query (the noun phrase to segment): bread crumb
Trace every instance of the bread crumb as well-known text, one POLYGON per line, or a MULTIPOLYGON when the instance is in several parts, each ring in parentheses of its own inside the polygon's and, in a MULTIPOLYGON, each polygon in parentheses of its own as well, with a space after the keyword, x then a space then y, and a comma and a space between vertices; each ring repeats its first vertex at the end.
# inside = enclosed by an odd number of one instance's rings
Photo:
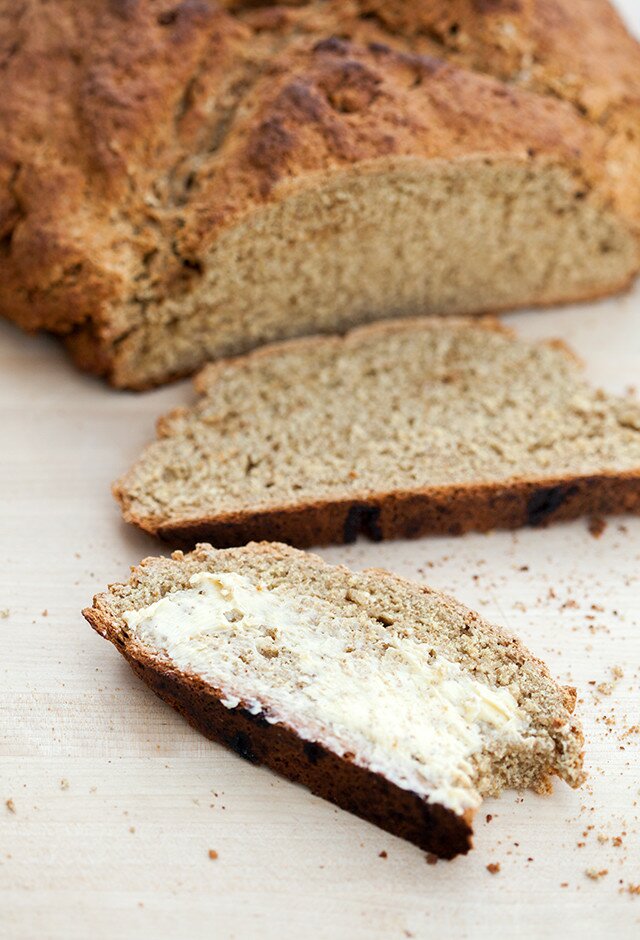
POLYGON ((627 887, 628 893, 632 895, 636 895, 640 896, 640 884, 634 884, 629 883, 627 887))
POLYGON ((62 778, 60 781, 60 789, 64 791, 65 790, 69 789, 69 782, 66 778, 62 778))
POLYGON ((15 815, 16 811, 14 800, 12 798, 8 798, 5 802, 5 805, 8 811, 15 815))
POLYGON ((41 616, 46 617, 48 617, 48 609, 44 609, 41 614, 41 616))
POLYGON ((0 609, 0 619, 7 619, 10 615, 10 609, 8 608, 3 608, 5 609, 0 609))
POLYGON ((500 863, 490 863, 486 865, 487 871, 492 874, 496 874, 500 872, 501 868, 500 863))
POLYGON ((382 858, 386 859, 388 856, 387 852, 384 850, 383 850, 379 852, 379 857, 382 858))
POLYGON ((490 823, 492 821, 493 817, 493 815, 491 814, 487 814, 486 817, 486 823, 490 823))
POLYGON ((587 877, 593 880, 598 880, 608 874, 608 869, 604 869, 600 870, 594 868, 590 868, 585 871, 587 877))
POLYGON ((429 852, 426 856, 426 860, 427 864, 431 865, 435 865, 438 861, 438 857, 434 854, 429 852))
POLYGON ((591 516, 588 521, 588 532, 595 538, 599 538, 605 530, 607 526, 606 520, 600 516, 591 516))
POLYGON ((610 695, 613 691, 617 683, 624 677, 624 673, 621 667, 616 665, 616 666, 611 667, 611 673, 612 679, 608 681, 599 683, 597 686, 597 691, 603 695, 610 695))
POLYGON ((218 854, 217 850, 209 849, 208 854, 209 859, 214 860, 218 859, 218 854))

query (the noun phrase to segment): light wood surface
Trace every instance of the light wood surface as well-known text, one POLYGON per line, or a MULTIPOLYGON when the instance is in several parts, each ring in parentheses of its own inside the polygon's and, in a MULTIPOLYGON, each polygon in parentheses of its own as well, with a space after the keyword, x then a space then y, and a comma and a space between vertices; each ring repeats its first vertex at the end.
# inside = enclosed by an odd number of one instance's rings
MULTIPOLYGON (((423 853, 202 739, 134 677, 116 651, 91 631, 79 614, 95 592, 126 575, 129 566, 159 546, 122 524, 108 487, 152 435, 157 415, 192 398, 189 382, 144 395, 117 393, 73 371, 54 340, 28 337, 0 323, 0 479, 2 564, 0 576, 0 934, 1 938, 188 938, 624 937, 640 937, 640 896, 629 891, 640 879, 640 519, 611 519, 599 539, 590 534, 586 521, 535 531, 322 549, 325 558, 355 567, 382 566, 448 591, 519 635, 563 680, 575 683, 586 734, 589 783, 577 793, 559 784, 551 797, 512 793, 485 804, 477 816, 475 850, 464 859, 428 866, 423 853), (608 872, 594 881, 585 872, 608 872)), ((525 337, 564 337, 580 353, 593 380, 618 393, 640 381, 640 295, 633 295, 595 305, 505 318, 525 337)), ((640 8, 631 0, 622 6, 640 22, 640 8)))

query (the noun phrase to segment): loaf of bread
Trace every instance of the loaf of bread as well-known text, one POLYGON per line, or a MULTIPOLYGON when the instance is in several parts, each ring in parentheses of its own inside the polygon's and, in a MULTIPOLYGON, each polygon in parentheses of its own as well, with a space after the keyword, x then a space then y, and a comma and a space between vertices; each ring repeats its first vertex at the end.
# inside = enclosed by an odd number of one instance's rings
POLYGON ((319 0, 279 3, 190 0, 26 1, 0 12, 0 57, 4 87, 0 103, 0 311, 29 330, 45 329, 62 335, 77 362, 122 387, 145 388, 194 370, 207 360, 237 354, 276 339, 345 329, 372 319, 402 315, 471 313, 594 297, 625 288, 640 266, 640 50, 606 0, 319 0))
POLYGON ((354 540, 361 531, 376 539, 540 524, 583 514, 640 510, 640 403, 631 399, 616 399, 590 387, 581 376, 579 363, 561 343, 525 343, 491 319, 450 317, 410 319, 360 327, 343 337, 311 337, 271 345, 247 355, 208 366, 195 381, 200 397, 193 408, 176 410, 158 422, 158 438, 113 489, 127 520, 156 535, 190 544, 205 538, 220 547, 242 544, 251 539, 277 539, 301 546, 354 540))
POLYGON ((354 573, 283 545, 265 543, 221 551, 202 544, 192 554, 146 559, 126 583, 113 585, 83 613, 93 627, 117 646, 143 681, 206 735, 229 746, 247 760, 266 765, 342 807, 446 859, 471 848, 471 819, 483 796, 498 794, 504 787, 548 789, 553 774, 575 787, 582 782, 582 733, 572 716, 576 690, 557 686, 542 663, 530 655, 517 640, 484 622, 478 615, 440 593, 377 570, 354 573))

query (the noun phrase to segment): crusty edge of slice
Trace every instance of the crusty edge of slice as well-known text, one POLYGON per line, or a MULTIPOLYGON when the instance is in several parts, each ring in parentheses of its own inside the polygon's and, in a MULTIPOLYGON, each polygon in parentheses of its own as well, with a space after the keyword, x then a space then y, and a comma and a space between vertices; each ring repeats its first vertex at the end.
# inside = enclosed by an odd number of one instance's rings
MULTIPOLYGON (((449 859, 468 852, 472 846, 472 810, 460 815, 439 804, 427 802, 419 795, 396 785, 382 775, 356 765, 347 755, 341 757, 318 743, 305 740, 295 730, 284 723, 270 724, 263 714, 254 714, 241 704, 232 709, 222 704, 224 692, 213 688, 197 676, 184 673, 152 656, 122 630, 122 624, 108 612, 107 593, 94 596, 93 606, 83 610, 84 617, 97 632, 116 646, 139 677, 163 700, 173 707, 194 727, 210 739, 224 745, 251 763, 263 765, 285 777, 308 788, 313 793, 440 858, 449 859)), ((159 560, 151 557, 132 570, 131 582, 144 578, 144 568, 159 560)), ((288 545, 255 545, 258 551, 292 552, 288 545)), ((571 705, 571 690, 565 690, 565 705, 571 705)), ((174 553, 174 558, 179 559, 182 553, 174 553)))
POLYGON ((495 529, 512 529, 524 526, 542 527, 551 522, 566 521, 585 515, 640 513, 640 468, 620 473, 513 480, 503 483, 459 484, 400 491, 357 494, 343 498, 218 514, 209 517, 166 520, 139 516, 128 507, 117 483, 113 493, 120 502, 125 520, 145 531, 171 543, 191 546, 198 541, 207 541, 220 548, 242 545, 249 541, 276 540, 302 548, 317 545, 353 543, 361 533, 376 541, 398 538, 415 538, 427 535, 459 535, 470 531, 485 532, 495 529))

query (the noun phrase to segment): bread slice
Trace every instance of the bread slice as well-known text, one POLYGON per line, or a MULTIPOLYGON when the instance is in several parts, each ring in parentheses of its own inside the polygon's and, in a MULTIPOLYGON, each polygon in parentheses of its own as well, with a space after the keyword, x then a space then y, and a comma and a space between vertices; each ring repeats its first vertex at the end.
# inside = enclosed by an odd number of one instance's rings
POLYGON ((158 438, 113 489, 127 520, 154 534, 187 544, 203 537, 220 547, 258 539, 279 539, 300 546, 354 540, 360 531, 376 539, 540 524, 581 514, 640 510, 640 404, 591 389, 582 379, 577 361, 563 345, 524 343, 494 321, 433 318, 364 326, 343 337, 317 337, 273 345, 246 356, 209 366, 195 380, 200 397, 192 409, 175 411, 158 422, 158 438))
POLYGON ((499 793, 504 787, 548 789, 553 774, 575 787, 583 781, 581 731, 572 714, 576 691, 556 685, 545 667, 518 643, 451 598, 378 569, 355 573, 281 544, 261 543, 223 551, 201 544, 192 554, 145 559, 126 584, 114 584, 83 613, 94 629, 114 643, 148 685, 206 735, 229 746, 248 761, 264 764, 348 810, 446 859, 469 850, 472 816, 484 795, 499 793))
POLYGON ((350 328, 365 321, 409 314, 466 314, 590 298, 626 288, 640 267, 640 49, 605 0, 530 0, 520 3, 430 0, 422 3, 327 0, 279 4, 147 1, 84 3, 28 0, 0 17, 4 94, 0 102, 0 311, 26 328, 60 333, 77 362, 121 387, 144 388, 193 371, 208 360, 244 352, 268 341, 350 328))

